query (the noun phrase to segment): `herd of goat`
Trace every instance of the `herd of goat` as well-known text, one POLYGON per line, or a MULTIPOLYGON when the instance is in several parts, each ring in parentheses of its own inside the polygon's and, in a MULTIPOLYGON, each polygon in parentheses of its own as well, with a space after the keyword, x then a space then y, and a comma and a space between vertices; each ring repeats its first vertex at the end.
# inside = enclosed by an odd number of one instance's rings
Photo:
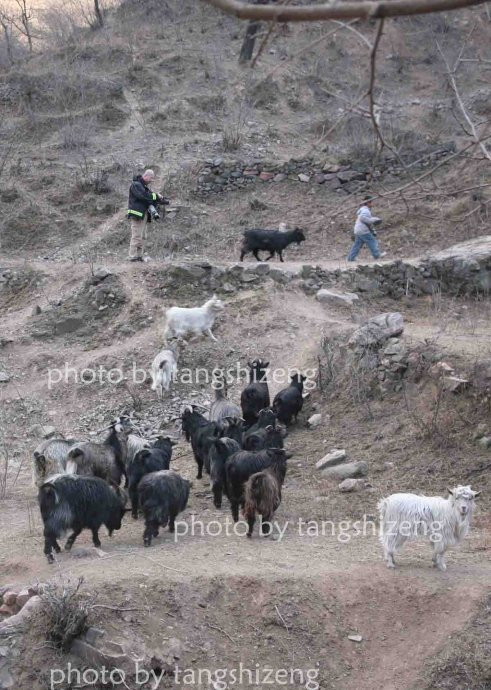
MULTIPOLYGON (((69 439, 51 439, 43 442, 34 452, 34 479, 39 488, 39 503, 44 526, 44 551, 49 562, 54 562, 53 551, 60 552, 58 540, 64 532, 72 530, 64 548, 69 550, 82 529, 91 529, 94 546, 100 546, 98 532, 102 524, 106 526, 110 534, 120 528, 126 510, 131 510, 133 518, 138 519, 139 510, 143 513, 145 524, 143 539, 145 546, 149 546, 161 527, 168 526, 173 533, 176 516, 187 506, 191 483, 169 468, 175 441, 166 436, 150 441, 133 434, 129 418, 123 416, 114 421, 103 444, 69 439), (126 509, 127 489, 132 508, 126 509)), ((257 515, 262 517, 260 529, 264 537, 271 533, 273 516, 279 505, 289 456, 283 448, 286 429, 302 409, 305 377, 298 373, 292 376, 290 384, 276 395, 271 404, 267 378, 268 362, 257 359, 249 363, 249 382, 241 394, 240 407, 228 399, 224 380, 215 389, 215 399, 205 417, 196 405, 186 406, 181 415, 182 432, 190 444, 198 467, 197 478, 202 479, 204 469, 209 474, 215 508, 221 508, 223 493, 228 497, 234 522, 238 521, 240 507, 248 524, 247 536, 251 538, 257 515)), ((476 493, 470 486, 459 486, 450 490, 448 499, 401 493, 393 494, 379 503, 381 531, 380 536, 387 565, 394 568, 394 555, 411 536, 429 536, 433 549, 433 562, 441 571, 446 568, 443 556, 447 548, 460 542, 469 531, 476 493)), ((166 309, 165 341, 207 335, 216 341, 211 329, 224 304, 215 295, 200 307, 166 309)), ((154 358, 151 371, 154 389, 161 399, 177 370, 178 347, 171 343, 154 358)), ((267 247, 256 243, 254 253, 267 247)))
MULTIPOLYGON (((133 434, 130 417, 121 416, 110 425, 108 435, 102 443, 56 438, 43 441, 34 452, 34 480, 39 487, 39 503, 44 526, 44 551, 50 563, 54 561, 53 551, 60 552, 58 540, 65 531, 72 531, 64 548, 69 550, 82 529, 91 529, 94 546, 100 546, 98 531, 104 524, 110 533, 121 528, 129 493, 133 518, 138 519, 139 510, 143 513, 145 524, 143 539, 145 546, 149 546, 161 527, 168 525, 173 532, 176 517, 187 505, 191 483, 169 468, 175 441, 168 437, 159 437, 152 441, 133 434)), ((302 409, 304 376, 294 373, 289 385, 275 396, 271 406, 267 377, 268 362, 257 359, 249 363, 249 382, 242 392, 240 408, 227 398, 225 380, 215 388, 215 398, 206 417, 196 405, 185 405, 181 415, 182 432, 191 446, 197 465, 197 478, 202 479, 204 469, 210 476, 214 505, 221 509, 223 493, 228 497, 234 521, 238 522, 240 506, 248 523, 247 537, 252 535, 257 513, 262 516, 261 530, 264 535, 270 534, 272 518, 281 501, 281 489, 286 473, 288 455, 283 447, 286 428, 302 409)))

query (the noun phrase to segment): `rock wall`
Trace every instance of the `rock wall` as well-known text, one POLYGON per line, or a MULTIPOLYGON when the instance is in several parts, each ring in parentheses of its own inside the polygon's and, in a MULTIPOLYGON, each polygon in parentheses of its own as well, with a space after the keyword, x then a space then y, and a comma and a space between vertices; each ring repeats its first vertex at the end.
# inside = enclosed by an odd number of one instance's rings
MULTIPOLYGON (((491 236, 484 236, 454 246, 431 257, 412 262, 399 260, 382 264, 373 264, 329 270, 313 265, 306 264, 298 268, 285 267, 281 264, 243 262, 228 267, 213 265, 205 261, 185 264, 174 264, 164 269, 150 269, 146 275, 147 287, 160 296, 191 293, 197 289, 230 294, 243 289, 261 285, 268 281, 285 286, 293 285, 312 295, 322 288, 335 288, 373 297, 380 296, 389 296, 396 299, 406 295, 416 295, 431 294, 439 291, 454 295, 473 294, 488 295, 491 289, 491 236)), ((349 304, 354 302, 350 299, 345 302, 349 304)))
MULTIPOLYGON (((397 177, 405 173, 396 158, 384 158, 374 169, 363 163, 343 162, 339 163, 331 161, 322 163, 311 158, 303 159, 291 159, 286 162, 274 162, 261 159, 251 159, 246 161, 218 158, 207 159, 198 173, 198 192, 200 196, 243 188, 248 185, 256 183, 278 183, 290 180, 302 183, 324 184, 332 190, 347 194, 358 193, 366 188, 370 179, 386 175, 397 177)), ((450 142, 437 148, 431 147, 425 150, 411 152, 405 161, 412 164, 412 169, 423 169, 437 160, 455 151, 455 142, 450 142)))

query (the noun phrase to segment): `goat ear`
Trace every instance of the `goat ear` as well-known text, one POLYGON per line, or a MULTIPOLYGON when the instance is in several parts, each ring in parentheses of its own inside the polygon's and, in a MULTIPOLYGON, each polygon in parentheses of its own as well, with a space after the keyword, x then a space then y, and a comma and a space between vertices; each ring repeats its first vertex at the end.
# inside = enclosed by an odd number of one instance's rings
POLYGON ((474 490, 473 495, 474 493, 474 498, 478 497, 482 492, 483 491, 479 491, 475 492, 474 490))
POLYGON ((291 459, 293 457, 293 453, 288 452, 284 454, 286 455, 285 456, 286 460, 291 459))
POLYGON ((274 431, 274 427, 271 425, 267 425, 269 426, 266 426, 265 430, 269 432, 270 432, 274 431))
POLYGON ((447 492, 448 490, 449 494, 454 495, 453 492, 453 490, 447 487, 447 492))

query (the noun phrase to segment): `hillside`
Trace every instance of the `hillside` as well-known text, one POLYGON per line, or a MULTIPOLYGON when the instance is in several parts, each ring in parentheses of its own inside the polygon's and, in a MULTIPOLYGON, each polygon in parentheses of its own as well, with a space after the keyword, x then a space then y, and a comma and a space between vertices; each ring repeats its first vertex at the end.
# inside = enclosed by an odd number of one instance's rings
MULTIPOLYGON (((286 25, 274 29, 253 68, 237 63, 245 26, 198 1, 126 0, 106 14, 104 27, 65 35, 62 21, 42 29, 47 37, 30 58, 0 72, 0 313, 0 516, 0 687, 41 690, 53 686, 52 669, 97 668, 107 663, 125 670, 127 688, 149 687, 133 675, 136 657, 161 676, 159 687, 175 687, 173 669, 310 669, 313 675, 286 684, 328 690, 484 690, 491 686, 489 596, 491 407, 491 246, 489 161, 475 142, 449 83, 442 54, 454 68, 460 98, 484 138, 490 114, 489 79, 491 24, 484 8, 386 22, 377 57, 376 101, 386 147, 379 151, 366 103, 369 49, 377 28, 373 22, 286 25), (50 566, 43 553, 43 527, 32 479, 32 452, 49 435, 100 441, 108 424, 124 411, 130 413, 134 430, 144 436, 166 433, 177 441, 171 467, 193 482, 188 507, 179 517, 190 530, 177 539, 165 529, 147 550, 142 543, 143 521, 126 517, 111 539, 101 530, 102 548, 94 548, 88 531, 50 566), (269 361, 272 372, 298 368, 309 375, 308 397, 284 444, 291 456, 272 540, 229 533, 230 507, 214 508, 208 476, 195 480, 196 464, 179 422, 184 403, 211 404, 212 388, 197 372, 242 367, 257 356, 269 361), (446 573, 432 569, 429 545, 419 541, 404 548, 394 572, 385 569, 377 536, 377 501, 397 491, 441 495, 460 483, 481 491, 469 537, 448 553, 446 573), (199 306, 215 292, 226 304, 213 329, 218 341, 201 338, 180 349, 179 378, 160 402, 146 380, 133 381, 134 367, 147 370, 163 343, 164 310, 171 306, 199 306), (68 595, 68 611, 88 610, 88 625, 106 631, 60 652, 47 631, 49 615, 36 612, 22 631, 7 628, 17 604, 7 596, 29 586, 55 609, 68 595), (157 172, 154 186, 172 201, 164 218, 148 227, 146 264, 128 263, 127 193, 132 176, 148 166, 157 172), (303 227, 307 241, 285 249, 285 263, 256 264, 251 254, 237 266, 243 230, 277 226, 303 227), (355 266, 345 263, 356 210, 365 194, 374 195, 374 212, 384 220, 378 235, 385 257, 375 263, 363 249, 355 266), (367 465, 351 493, 315 464, 334 449, 345 449, 348 461, 367 465), (360 329, 379 314, 401 314, 404 330, 360 349, 360 329), (301 532, 300 521, 333 528, 335 533, 301 532), (204 522, 204 532, 189 533, 194 519, 204 522), (354 524, 366 520, 368 532, 354 533, 354 524), (313 414, 322 414, 320 426, 307 425, 313 414), (69 598, 81 577, 81 592, 69 598)), ((229 387, 229 398, 239 403, 244 371, 229 387)), ((217 677, 211 683, 190 680, 192 687, 226 688, 217 677)), ((286 384, 270 377, 271 398, 286 384)), ((64 678, 55 688, 83 687, 64 678)), ((98 678, 93 687, 119 687, 98 678)))

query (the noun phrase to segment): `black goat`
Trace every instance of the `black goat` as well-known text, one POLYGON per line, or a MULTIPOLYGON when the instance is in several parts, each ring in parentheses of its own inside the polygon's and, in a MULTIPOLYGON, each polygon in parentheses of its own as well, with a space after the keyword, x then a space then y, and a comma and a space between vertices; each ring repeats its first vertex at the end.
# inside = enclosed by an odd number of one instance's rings
POLYGON ((242 447, 243 431, 243 427, 244 421, 239 417, 227 417, 222 419, 219 424, 220 432, 219 437, 227 437, 234 440, 242 447))
POLYGON ((221 508, 222 502, 222 497, 226 482, 225 467, 226 462, 229 457, 241 449, 240 445, 234 440, 227 437, 224 437, 214 440, 209 450, 210 476, 214 504, 216 508, 221 508))
POLYGON ((285 460, 283 478, 286 471, 286 461, 290 456, 286 454, 285 450, 281 449, 270 448, 259 451, 239 451, 230 456, 225 465, 226 481, 226 493, 230 502, 234 522, 239 521, 239 506, 243 506, 244 502, 244 486, 250 476, 265 469, 277 461, 285 460))
POLYGON ((248 433, 243 443, 243 450, 260 450, 270 448, 283 448, 283 439, 285 435, 285 430, 282 428, 269 425, 267 427, 258 429, 252 433, 248 433))
POLYGON ((55 476, 41 486, 39 490, 38 499, 44 527, 44 552, 49 563, 54 562, 53 548, 58 554, 61 550, 57 540, 65 531, 72 530, 64 549, 70 550, 77 537, 83 529, 91 529, 94 546, 101 547, 98 532, 102 524, 106 526, 111 537, 113 531, 121 528, 122 519, 125 513, 126 493, 115 484, 96 477, 83 477, 65 474, 55 476))
POLYGON ((164 470, 147 474, 141 481, 138 488, 139 501, 145 520, 145 527, 143 538, 145 546, 151 546, 152 537, 158 537, 159 527, 165 527, 168 523, 170 532, 175 532, 175 517, 186 508, 190 492, 191 482, 182 478, 179 474, 172 470, 164 470))
POLYGON ((213 439, 221 435, 221 429, 219 423, 209 421, 194 408, 186 407, 182 414, 182 429, 188 442, 190 440, 195 460, 198 466, 198 471, 197 478, 201 480, 204 466, 209 474, 208 451, 213 439))
POLYGON ((132 518, 138 519, 138 486, 142 478, 149 473, 169 469, 173 447, 178 443, 167 437, 159 437, 152 446, 151 448, 140 450, 130 462, 128 466, 129 492, 132 508, 132 518))
POLYGON ((272 407, 279 420, 287 426, 290 424, 292 417, 294 417, 296 423, 298 414, 301 410, 303 405, 303 383, 307 377, 299 374, 294 374, 291 378, 291 382, 289 386, 278 392, 273 401, 272 407))
POLYGON ((241 394, 241 401, 242 415, 247 428, 251 427, 257 420, 259 411, 270 406, 270 398, 267 377, 267 368, 270 362, 264 362, 260 359, 256 359, 248 363, 249 371, 249 383, 241 394))
POLYGON ((279 254, 280 261, 283 262, 283 256, 282 251, 295 241, 298 245, 306 239, 304 233, 300 228, 296 227, 294 230, 282 232, 276 230, 254 229, 244 231, 244 240, 241 248, 240 261, 243 261, 244 257, 247 253, 252 252, 257 261, 261 261, 258 251, 269 251, 270 253, 266 260, 267 261, 274 257, 275 253, 279 254))
POLYGON ((272 526, 271 522, 281 502, 281 490, 286 472, 286 458, 280 458, 264 470, 251 476, 246 483, 244 491, 244 516, 248 523, 248 529, 247 536, 251 538, 253 530, 257 512, 262 516, 261 525, 261 533, 265 536, 269 536, 272 530, 272 526))

